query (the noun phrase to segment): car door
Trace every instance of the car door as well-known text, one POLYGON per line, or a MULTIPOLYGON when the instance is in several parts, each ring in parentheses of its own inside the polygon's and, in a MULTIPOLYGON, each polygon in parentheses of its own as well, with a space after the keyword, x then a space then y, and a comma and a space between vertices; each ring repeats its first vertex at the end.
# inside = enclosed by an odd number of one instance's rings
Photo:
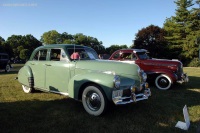
POLYGON ((45 85, 45 76, 46 70, 47 54, 47 49, 40 49, 42 50, 38 50, 35 54, 34 57, 30 60, 28 65, 31 67, 34 79, 34 87, 37 88, 46 90, 45 85))
POLYGON ((52 92, 66 94, 64 95, 68 95, 68 84, 70 76, 69 70, 70 64, 70 62, 69 62, 65 52, 63 49, 49 49, 49 54, 50 56, 49 61, 46 62, 46 82, 45 86, 47 90, 52 92))

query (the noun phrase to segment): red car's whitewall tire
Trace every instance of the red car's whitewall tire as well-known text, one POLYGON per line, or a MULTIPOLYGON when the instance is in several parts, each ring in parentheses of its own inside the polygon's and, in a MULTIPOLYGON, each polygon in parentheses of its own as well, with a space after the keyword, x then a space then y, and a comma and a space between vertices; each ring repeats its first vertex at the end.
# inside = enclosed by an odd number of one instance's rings
POLYGON ((162 75, 157 76, 155 80, 155 84, 158 89, 162 90, 166 90, 170 89, 173 83, 171 79, 166 75, 164 74, 160 74, 162 75))

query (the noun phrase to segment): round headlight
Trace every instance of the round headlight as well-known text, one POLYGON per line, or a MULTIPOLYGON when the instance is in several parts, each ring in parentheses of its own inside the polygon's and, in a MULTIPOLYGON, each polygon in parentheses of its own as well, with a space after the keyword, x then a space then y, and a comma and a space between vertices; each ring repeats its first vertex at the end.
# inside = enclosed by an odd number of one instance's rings
POLYGON ((144 71, 142 74, 143 81, 147 82, 146 81, 147 79, 147 75, 144 71))
POLYGON ((139 67, 137 71, 138 72, 138 76, 141 76, 141 72, 140 74, 141 70, 139 67))
POLYGON ((115 88, 119 89, 120 87, 120 77, 116 75, 115 74, 114 80, 114 84, 115 88))

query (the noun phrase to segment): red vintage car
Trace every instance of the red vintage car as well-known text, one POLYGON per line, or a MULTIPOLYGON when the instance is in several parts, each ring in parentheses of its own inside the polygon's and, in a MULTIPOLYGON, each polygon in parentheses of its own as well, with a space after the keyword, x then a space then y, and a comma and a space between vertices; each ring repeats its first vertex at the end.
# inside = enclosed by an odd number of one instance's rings
POLYGON ((140 66, 140 68, 144 70, 147 73, 148 77, 148 81, 151 81, 153 78, 153 81, 158 89, 165 90, 170 89, 173 84, 177 82, 180 83, 188 82, 189 80, 188 76, 183 71, 183 66, 181 62, 177 60, 173 60, 159 59, 149 58, 148 53, 147 55, 147 50, 143 49, 122 49, 114 52, 109 59, 110 60, 115 60, 124 62, 129 63, 134 63, 140 66))

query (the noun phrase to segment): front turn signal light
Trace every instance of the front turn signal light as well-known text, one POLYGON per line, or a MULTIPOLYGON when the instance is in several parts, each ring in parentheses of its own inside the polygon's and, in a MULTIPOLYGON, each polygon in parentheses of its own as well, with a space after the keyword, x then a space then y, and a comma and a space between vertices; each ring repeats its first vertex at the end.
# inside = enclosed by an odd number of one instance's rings
POLYGON ((136 91, 136 87, 135 86, 131 86, 131 91, 134 92, 136 91))
POLYGON ((147 83, 145 83, 145 88, 149 88, 149 84, 147 83))

